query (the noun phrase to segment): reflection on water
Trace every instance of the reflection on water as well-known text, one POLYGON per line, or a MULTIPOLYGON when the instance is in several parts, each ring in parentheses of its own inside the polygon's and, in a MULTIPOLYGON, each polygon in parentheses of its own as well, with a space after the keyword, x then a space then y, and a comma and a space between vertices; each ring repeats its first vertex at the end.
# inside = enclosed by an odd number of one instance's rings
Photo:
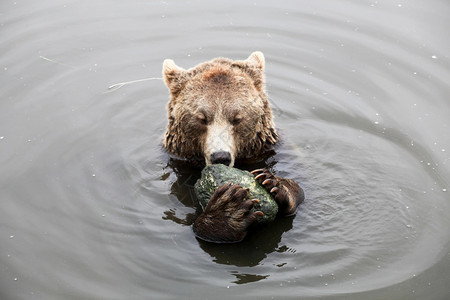
POLYGON ((450 6, 446 1, 337 1, 333 0, 301 1, 216 2, 208 1, 25 1, 1 1, 0 40, 0 205, 0 299, 100 299, 226 298, 237 296, 244 298, 363 299, 445 299, 450 293, 448 282, 450 266, 450 201, 450 150, 449 57, 450 41, 448 37, 450 6), (138 81, 112 90, 107 88, 117 83, 161 76, 162 61, 168 57, 187 67, 220 56, 241 60, 257 49, 265 53, 267 64, 267 88, 283 140, 275 155, 258 166, 241 166, 245 170, 267 165, 280 175, 300 181, 308 196, 295 217, 281 218, 254 231, 242 244, 214 245, 196 239, 190 226, 201 211, 190 189, 201 171, 187 166, 176 166, 160 148, 165 127, 168 92, 161 80, 138 81))

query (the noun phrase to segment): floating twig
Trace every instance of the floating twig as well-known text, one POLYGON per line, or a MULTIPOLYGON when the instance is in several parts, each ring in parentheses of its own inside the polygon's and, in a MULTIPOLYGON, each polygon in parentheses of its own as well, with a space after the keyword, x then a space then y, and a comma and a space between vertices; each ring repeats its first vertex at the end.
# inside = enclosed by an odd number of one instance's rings
POLYGON ((164 78, 152 77, 151 78, 147 78, 130 81, 114 84, 108 87, 109 92, 108 90, 106 93, 114 91, 126 85, 134 83, 146 81, 153 80, 161 80, 164 78))
POLYGON ((67 67, 73 68, 75 67, 62 63, 57 61, 43 56, 42 55, 38 56, 42 59, 56 64, 67 67))

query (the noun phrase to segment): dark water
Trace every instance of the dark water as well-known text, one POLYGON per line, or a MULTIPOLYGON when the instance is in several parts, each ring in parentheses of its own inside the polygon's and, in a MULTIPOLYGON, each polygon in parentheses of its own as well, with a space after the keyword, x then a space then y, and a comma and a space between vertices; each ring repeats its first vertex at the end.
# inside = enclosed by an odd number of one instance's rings
POLYGON ((448 1, 226 1, 4 1, 0 5, 0 206, 0 299, 227 299, 231 297, 289 299, 447 299, 450 294, 450 40, 448 36, 450 5, 448 1), (267 88, 284 142, 276 156, 267 161, 278 174, 301 182, 308 196, 295 217, 280 219, 252 235, 250 239, 238 245, 213 245, 196 241, 190 226, 199 211, 189 189, 199 172, 170 165, 160 145, 166 122, 167 89, 159 78, 107 89, 115 83, 160 77, 163 58, 171 58, 186 68, 218 56, 243 59, 256 50, 264 51, 267 63, 267 88))

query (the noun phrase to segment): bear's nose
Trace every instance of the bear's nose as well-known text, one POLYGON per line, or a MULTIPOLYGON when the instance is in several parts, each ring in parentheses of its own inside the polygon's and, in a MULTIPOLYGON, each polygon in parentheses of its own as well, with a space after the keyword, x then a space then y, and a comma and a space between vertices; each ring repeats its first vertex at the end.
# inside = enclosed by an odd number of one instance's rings
POLYGON ((227 166, 229 166, 231 162, 231 155, 229 152, 221 151, 219 152, 215 152, 212 154, 210 159, 212 164, 223 164, 227 166))

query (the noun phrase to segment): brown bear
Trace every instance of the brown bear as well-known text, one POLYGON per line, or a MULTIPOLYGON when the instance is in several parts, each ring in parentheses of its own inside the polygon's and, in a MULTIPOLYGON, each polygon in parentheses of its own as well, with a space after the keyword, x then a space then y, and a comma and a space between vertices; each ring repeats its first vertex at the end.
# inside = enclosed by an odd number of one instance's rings
MULTIPOLYGON (((262 159, 272 152, 279 138, 273 122, 273 116, 265 90, 265 81, 264 74, 265 60, 262 52, 254 52, 245 60, 234 61, 226 58, 217 58, 187 70, 176 65, 173 60, 166 59, 163 64, 163 77, 171 96, 168 105, 168 124, 164 140, 164 146, 169 153, 196 164, 200 162, 207 165, 220 163, 230 166, 244 162, 255 162, 262 159)), ((248 191, 237 185, 228 184, 220 187, 216 190, 202 214, 195 220, 193 228, 196 235, 201 239, 214 242, 239 242, 246 236, 250 227, 263 212, 249 212, 257 199, 245 200, 248 191)), ((304 192, 296 182, 273 175, 268 169, 257 169, 252 172, 256 180, 260 182, 273 197, 279 206, 279 214, 284 215, 294 214, 298 205, 304 200, 304 192)))

